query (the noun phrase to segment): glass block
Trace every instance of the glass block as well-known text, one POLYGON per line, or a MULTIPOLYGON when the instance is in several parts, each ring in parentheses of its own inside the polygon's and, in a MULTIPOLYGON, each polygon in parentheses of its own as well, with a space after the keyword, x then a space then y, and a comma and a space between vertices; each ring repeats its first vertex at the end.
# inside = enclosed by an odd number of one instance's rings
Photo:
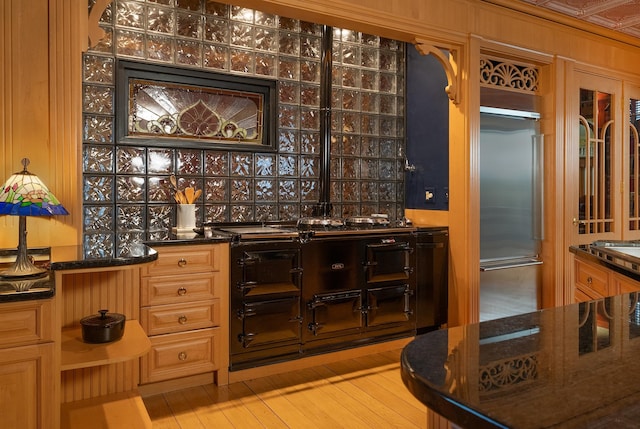
POLYGON ((390 180, 395 179, 395 162, 393 161, 381 159, 379 162, 380 170, 379 175, 381 180, 390 180))
POLYGON ((306 34, 321 36, 322 32, 322 26, 321 24, 313 23, 305 21, 300 21, 300 32, 306 34))
POLYGON ((318 107, 319 105, 320 87, 316 85, 311 85, 302 84, 300 87, 300 102, 302 105, 318 107))
POLYGON ((342 160, 342 178, 351 179, 357 179, 359 172, 359 167, 357 159, 344 157, 342 160))
POLYGON ((279 17, 278 26, 281 30, 298 31, 300 27, 300 24, 298 20, 284 17, 279 17))
POLYGON ((342 67, 334 64, 331 71, 332 75, 332 85, 338 87, 342 85, 342 67))
POLYGON ((380 39, 378 36, 362 33, 361 36, 361 43, 364 45, 375 47, 379 47, 380 43, 380 39))
POLYGON ((285 103, 296 104, 299 102, 300 92, 300 88, 298 83, 294 82, 281 82, 278 86, 279 101, 285 103))
POLYGON ((107 116, 91 116, 87 115, 84 119, 83 138, 84 141, 94 143, 103 143, 107 144, 112 143, 113 135, 113 117, 107 116))
POLYGON ((279 218, 284 221, 288 221, 295 220, 299 218, 299 206, 296 204, 281 204, 279 210, 279 218))
POLYGON ((342 109, 342 94, 343 90, 341 88, 337 88, 333 87, 332 90, 331 102, 331 106, 333 109, 342 109))
POLYGON ((240 153, 231 153, 231 175, 236 176, 253 176, 253 158, 252 154, 240 153))
POLYGON ((330 199, 334 206, 334 212, 337 216, 341 216, 341 208, 340 203, 342 202, 341 187, 341 183, 337 180, 333 180, 330 185, 330 195, 331 195, 330 199))
POLYGON ((342 216, 344 217, 357 216, 361 214, 359 204, 343 204, 342 207, 342 216))
POLYGON ((173 161, 174 153, 174 149, 149 149, 147 156, 147 172, 154 174, 161 173, 168 174, 174 172, 173 161))
POLYGON ((113 206, 85 206, 83 209, 83 220, 84 232, 99 231, 111 231, 113 228, 113 206))
POLYGON ((87 113, 108 114, 113 114, 113 88, 100 86, 84 85, 83 92, 84 92, 83 99, 83 111, 87 113))
POLYGON ((227 179, 219 178, 211 178, 205 180, 205 186, 204 190, 205 196, 205 201, 222 202, 229 200, 228 187, 228 183, 227 179))
POLYGON ((119 1, 115 3, 117 5, 116 10, 116 25, 121 26, 137 28, 144 28, 144 17, 146 13, 144 5, 142 3, 131 1, 119 1))
POLYGON ((401 42, 391 39, 380 37, 380 47, 386 49, 394 51, 397 51, 401 49, 401 42))
POLYGON ((83 191, 83 201, 90 203, 104 203, 113 201, 113 192, 114 188, 113 183, 113 178, 104 176, 84 176, 83 191))
POLYGON ((395 158, 396 154, 396 145, 394 140, 389 139, 385 139, 380 141, 380 158, 395 158))
POLYGON ((300 195, 302 201, 308 201, 315 202, 319 200, 319 185, 318 181, 314 180, 301 180, 300 185, 300 195))
POLYGON ((375 93, 363 92, 361 95, 361 110, 364 112, 378 113, 380 109, 379 108, 379 96, 375 93))
POLYGON ((104 26, 100 26, 104 33, 103 37, 92 47, 90 47, 89 51, 94 52, 106 53, 111 54, 113 53, 113 29, 109 27, 104 26))
POLYGON ((359 79, 360 75, 359 70, 351 67, 342 67, 342 81, 341 85, 345 87, 359 87, 359 79))
POLYGON ((274 176, 275 174, 274 170, 275 160, 275 155, 256 154, 255 159, 255 172, 256 176, 274 176))
POLYGON ((178 149, 176 154, 177 158, 176 173, 180 175, 202 175, 202 151, 194 149, 178 149))
POLYGON ((379 50, 372 48, 363 48, 361 51, 361 58, 360 65, 363 67, 378 69, 379 67, 379 50))
POLYGON ((231 19, 233 20, 240 21, 248 23, 254 23, 254 10, 237 6, 231 6, 231 19))
POLYGON ((297 162, 298 158, 296 156, 292 156, 278 155, 278 174, 281 176, 297 176, 298 170, 297 166, 297 162))
POLYGON ((304 108, 300 108, 300 128, 304 130, 319 130, 320 126, 319 110, 316 108, 312 109, 304 108))
POLYGON ((378 185, 374 182, 361 182, 361 191, 360 193, 362 201, 378 201, 378 185))
POLYGON ((148 6, 147 25, 147 30, 157 32, 168 34, 174 34, 175 17, 174 12, 172 9, 167 8, 148 6))
POLYGON ((342 50, 341 54, 342 58, 342 64, 355 65, 360 65, 360 51, 358 46, 354 45, 346 44, 342 44, 342 50))
POLYGON ((275 55, 268 54, 262 53, 256 53, 255 60, 255 75, 271 76, 275 77, 277 73, 277 59, 275 55))
POLYGON ((83 238, 83 246, 84 258, 89 259, 109 258, 114 256, 114 233, 101 233, 99 234, 85 234, 83 238))
POLYGON ((342 136, 343 135, 338 134, 334 134, 331 136, 330 147, 330 154, 333 155, 337 155, 341 154, 342 136))
POLYGON ((118 176, 116 179, 116 193, 118 202, 145 202, 145 178, 140 176, 118 176))
POLYGON ((186 65, 191 65, 196 66, 201 64, 202 60, 202 46, 199 42, 183 40, 176 40, 176 63, 186 65))
POLYGON ((116 234, 117 243, 117 256, 128 256, 138 251, 140 243, 145 242, 145 235, 144 231, 124 231, 116 234))
MULTIPOLYGON (((101 24, 113 24, 113 9, 115 6, 112 1, 106 7, 104 11, 99 20, 100 25, 101 24)), ((91 3, 95 4, 95 0, 90 2, 91 3)))
POLYGON ((254 220, 253 205, 245 205, 235 204, 231 206, 231 211, 230 215, 231 219, 235 222, 250 222, 254 220))
POLYGON ((229 49, 225 47, 221 46, 205 44, 203 46, 203 65, 204 67, 222 70, 229 70, 229 49))
POLYGON ((319 171, 320 157, 307 157, 303 156, 301 159, 300 173, 300 177, 319 177, 319 171))
POLYGON ((396 114, 396 97, 392 95, 380 95, 380 112, 384 114, 390 114, 392 115, 396 114))
POLYGON ((360 92, 351 90, 342 90, 342 109, 349 110, 360 110, 360 92))
POLYGON ((360 200, 359 186, 357 181, 342 181, 342 201, 345 202, 351 201, 352 202, 356 202, 360 200))
MULTIPOLYGON (((337 29, 338 34, 339 32, 339 37, 336 39, 345 42, 359 43, 360 39, 360 33, 356 31, 345 29, 337 29)), ((334 29, 334 38, 336 33, 334 29)))
POLYGON ((379 91, 389 93, 395 94, 396 90, 396 77, 394 74, 382 73, 379 76, 379 91))
POLYGON ((379 118, 374 115, 363 115, 361 119, 361 131, 363 134, 374 135, 379 135, 379 118))
POLYGON ((230 41, 231 45, 247 48, 253 48, 254 36, 253 27, 254 26, 240 23, 232 23, 231 28, 230 37, 230 41))
POLYGON ((161 204, 163 205, 149 204, 147 211, 147 223, 149 231, 160 230, 165 230, 171 228, 172 205, 161 204))
POLYGON ((275 201, 276 197, 275 188, 276 190, 276 185, 275 180, 264 179, 256 180, 255 189, 255 197, 256 201, 275 201))
POLYGON ((229 165, 228 161, 230 156, 225 152, 209 151, 205 151, 205 175, 222 176, 227 176, 229 173, 229 165))
POLYGON ((146 53, 148 59, 165 62, 173 62, 175 49, 174 43, 174 39, 169 37, 153 35, 149 35, 147 38, 146 53))
POLYGON ((140 58, 144 58, 144 34, 142 33, 117 29, 115 35, 115 47, 117 54, 127 56, 140 58))
POLYGON ((362 158, 360 164, 361 171, 360 176, 363 179, 372 179, 374 180, 379 178, 378 171, 378 159, 362 158))
POLYGON ((320 151, 320 137, 318 133, 302 132, 300 137, 301 145, 301 152, 309 154, 318 154, 320 151))
POLYGON ((342 112, 338 111, 333 111, 331 117, 331 131, 334 133, 340 133, 342 129, 342 112))
POLYGON ((308 36, 300 36, 300 57, 307 58, 320 59, 322 51, 322 42, 320 37, 308 36))
POLYGON ((83 80, 86 82, 93 82, 109 84, 113 82, 113 74, 114 58, 106 58, 101 56, 89 55, 85 55, 83 59, 83 80))
POLYGON ((235 49, 230 49, 230 70, 245 73, 254 73, 254 58, 255 54, 250 51, 235 49))
POLYGON ((380 135, 387 136, 397 136, 396 125, 396 121, 395 117, 391 118, 387 117, 380 117, 380 135))
POLYGON ((143 148, 127 147, 118 147, 116 150, 116 169, 118 174, 137 174, 145 172, 145 151, 143 148))
POLYGON ((162 202, 169 203, 173 203, 175 202, 171 186, 167 177, 161 177, 149 176, 147 179, 147 201, 152 202, 158 203, 162 202))
POLYGON ((356 156, 360 155, 360 135, 345 135, 343 137, 342 154, 350 156, 356 156))
POLYGON ((330 162, 330 175, 332 179, 337 179, 342 177, 341 166, 341 159, 338 157, 331 157, 330 162))
POLYGON ((228 211, 228 206, 223 204, 218 204, 216 205, 209 205, 205 206, 205 222, 229 222, 228 211))
POLYGON ((361 151, 361 155, 365 157, 370 157, 377 158, 379 155, 379 145, 380 147, 379 139, 375 137, 362 136, 361 151))
POLYGON ((374 91, 378 91, 379 74, 378 72, 363 70, 361 72, 361 88, 374 91))
POLYGON ((300 81, 306 82, 319 83, 320 79, 320 63, 315 61, 300 61, 300 81))
POLYGON ((255 49, 273 52, 277 51, 278 32, 274 29, 270 28, 263 28, 259 27, 255 29, 255 49))
POLYGON ((280 180, 278 190, 278 200, 286 202, 299 201, 298 180, 291 179, 289 180, 280 180))
POLYGON ((287 128, 299 128, 299 107, 286 105, 281 105, 279 109, 278 116, 278 122, 280 127, 287 128))
POLYGON ((200 11, 201 9, 201 0, 175 0, 176 4, 176 7, 187 10, 194 11, 200 11))
POLYGON ((345 133, 360 133, 360 113, 344 112, 342 115, 342 131, 345 133))
POLYGON ((315 215, 315 208, 316 204, 308 203, 306 204, 302 204, 298 207, 300 207, 300 217, 310 217, 315 215))
POLYGON ((200 39, 202 32, 202 16, 198 14, 195 14, 178 12, 176 16, 176 34, 179 36, 196 39, 200 39))
POLYGON ((223 19, 214 18, 209 16, 205 16, 204 31, 204 35, 205 39, 217 43, 228 44, 230 35, 229 23, 227 20, 223 19))
POLYGON ((278 77, 285 79, 290 79, 299 80, 299 63, 297 59, 284 57, 280 57, 278 65, 278 77))
POLYGON ((277 23, 277 16, 272 14, 266 13, 265 12, 255 11, 254 14, 254 24, 258 25, 270 27, 275 27, 277 23))
POLYGON ((173 6, 175 0, 146 0, 150 3, 155 3, 161 5, 169 5, 173 6))
POLYGON ((169 229, 165 229, 163 230, 158 230, 148 231, 147 236, 149 241, 164 241, 169 239, 170 238, 169 229))
POLYGON ((83 145, 83 173, 113 173, 113 151, 111 146, 95 146, 83 145))
POLYGON ((146 229, 145 220, 145 205, 119 205, 117 208, 117 217, 116 226, 118 231, 144 230, 146 229))
POLYGON ((395 201, 396 197, 395 186, 395 182, 379 182, 379 201, 395 201))
POLYGON ((279 39, 279 50, 280 54, 295 56, 297 57, 300 53, 300 36, 296 33, 289 32, 285 31, 281 31, 279 39))
POLYGON ((230 6, 226 4, 221 3, 211 0, 205 0, 205 13, 209 15, 227 18, 229 17, 230 6))
POLYGON ((276 205, 268 204, 256 204, 255 209, 255 220, 259 222, 278 220, 277 215, 277 209, 276 205))

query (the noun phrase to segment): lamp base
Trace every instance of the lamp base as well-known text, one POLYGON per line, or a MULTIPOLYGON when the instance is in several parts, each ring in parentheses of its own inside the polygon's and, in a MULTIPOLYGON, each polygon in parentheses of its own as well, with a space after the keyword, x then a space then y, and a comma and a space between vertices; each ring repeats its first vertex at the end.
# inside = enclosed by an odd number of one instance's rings
POLYGON ((27 254, 26 235, 27 235, 26 226, 26 216, 19 216, 19 241, 16 260, 10 268, 0 273, 0 277, 7 279, 16 279, 42 276, 47 272, 45 269, 38 267, 31 261, 27 254))

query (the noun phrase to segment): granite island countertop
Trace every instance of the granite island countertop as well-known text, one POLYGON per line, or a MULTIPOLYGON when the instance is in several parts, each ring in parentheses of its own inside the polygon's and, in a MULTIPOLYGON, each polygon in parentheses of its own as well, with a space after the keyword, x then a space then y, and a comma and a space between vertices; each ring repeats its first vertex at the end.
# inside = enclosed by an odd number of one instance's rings
POLYGON ((631 255, 618 252, 610 249, 618 247, 630 247, 640 249, 640 241, 624 241, 611 240, 607 241, 597 241, 592 244, 588 245, 570 246, 569 250, 575 255, 612 270, 627 276, 636 281, 640 281, 640 259, 631 255))
POLYGON ((506 318, 435 331, 418 336, 403 349, 401 360, 401 374, 406 387, 427 407, 463 428, 512 428, 516 429, 605 427, 637 428, 640 421, 640 309, 638 292, 564 306, 506 318))

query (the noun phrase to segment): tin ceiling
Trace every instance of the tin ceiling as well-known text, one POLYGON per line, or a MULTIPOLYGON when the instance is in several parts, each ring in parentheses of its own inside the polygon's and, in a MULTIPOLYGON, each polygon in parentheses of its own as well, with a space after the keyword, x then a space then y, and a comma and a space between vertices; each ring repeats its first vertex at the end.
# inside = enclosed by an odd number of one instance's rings
POLYGON ((640 0, 520 0, 526 3, 565 15, 618 32, 626 34, 640 39, 640 0))

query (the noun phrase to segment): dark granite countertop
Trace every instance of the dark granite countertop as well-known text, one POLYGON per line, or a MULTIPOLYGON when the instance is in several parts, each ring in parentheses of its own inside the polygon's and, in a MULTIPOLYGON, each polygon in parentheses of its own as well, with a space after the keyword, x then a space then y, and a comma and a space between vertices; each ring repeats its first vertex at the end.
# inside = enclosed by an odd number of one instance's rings
POLYGON ((401 371, 404 383, 413 394, 429 408, 463 428, 514 428, 518 429, 549 428, 637 428, 640 423, 640 311, 637 292, 588 302, 547 309, 532 313, 430 332, 416 337, 402 352, 401 371))

